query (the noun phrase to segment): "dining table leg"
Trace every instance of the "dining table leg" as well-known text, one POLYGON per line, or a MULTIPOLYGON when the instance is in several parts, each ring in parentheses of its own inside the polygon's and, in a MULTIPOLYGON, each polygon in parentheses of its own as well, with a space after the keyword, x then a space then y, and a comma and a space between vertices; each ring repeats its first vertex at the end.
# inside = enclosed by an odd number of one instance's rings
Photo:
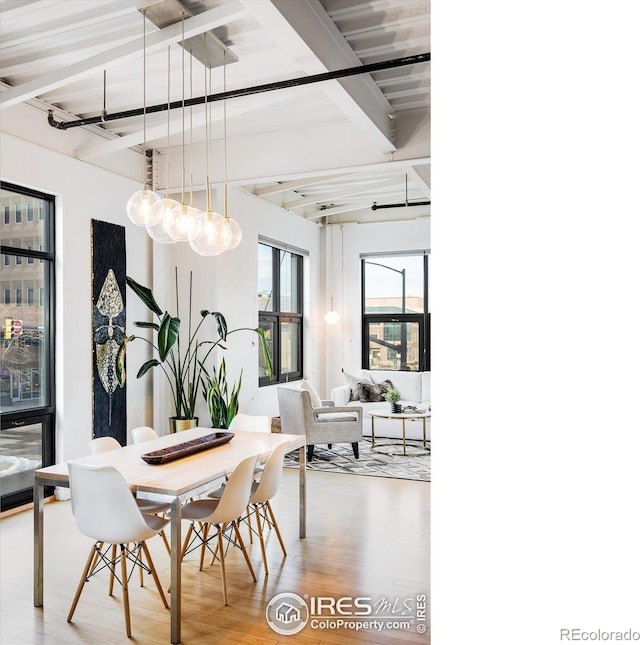
POLYGON ((306 446, 304 445, 299 448, 299 538, 306 538, 306 446))
POLYGON ((44 574, 43 570, 44 562, 43 538, 44 522, 44 514, 43 510, 44 502, 44 485, 40 483, 36 476, 34 482, 33 498, 34 504, 34 521, 33 525, 34 529, 34 567, 33 571, 34 575, 33 583, 34 603, 35 607, 43 607, 43 580, 44 574))
POLYGON ((182 550, 181 537, 181 510, 182 508, 180 498, 176 497, 171 502, 171 583, 170 589, 171 593, 170 619, 171 625, 171 644, 177 644, 181 642, 181 555, 182 550))

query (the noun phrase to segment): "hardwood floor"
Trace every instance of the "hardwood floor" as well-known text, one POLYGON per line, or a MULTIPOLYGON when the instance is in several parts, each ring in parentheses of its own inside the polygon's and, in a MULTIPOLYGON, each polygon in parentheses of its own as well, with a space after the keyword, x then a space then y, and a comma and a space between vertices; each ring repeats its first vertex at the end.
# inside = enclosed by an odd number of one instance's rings
MULTIPOLYGON (((312 645, 347 643, 370 644, 430 643, 430 635, 417 633, 415 620, 408 630, 313 629, 310 624, 294 636, 281 636, 271 630, 265 619, 265 609, 272 596, 288 591, 304 597, 328 596, 333 598, 362 596, 399 602, 396 610, 382 612, 403 621, 399 608, 406 601, 411 608, 418 594, 429 594, 429 553, 430 483, 308 471, 307 539, 298 539, 297 504, 297 473, 285 468, 281 489, 272 504, 289 554, 283 558, 275 533, 267 535, 269 577, 265 577, 258 540, 248 548, 259 582, 253 583, 239 549, 231 549, 226 559, 230 606, 223 605, 219 565, 206 566, 199 573, 196 553, 189 554, 183 563, 182 642, 189 645, 234 644, 238 643, 312 645)), ((45 573, 44 608, 33 608, 32 584, 33 531, 32 510, 0 519, 0 642, 4 645, 120 644, 129 642, 125 633, 121 591, 117 585, 112 598, 107 595, 108 575, 99 575, 86 584, 71 625, 65 621, 91 542, 77 531, 68 501, 45 505, 45 573)), ((144 588, 139 587, 137 572, 130 582, 132 642, 152 645, 169 643, 169 613, 163 606, 150 576, 146 575, 144 588)), ((153 538, 148 544, 165 590, 169 581, 169 559, 160 538, 153 538)))

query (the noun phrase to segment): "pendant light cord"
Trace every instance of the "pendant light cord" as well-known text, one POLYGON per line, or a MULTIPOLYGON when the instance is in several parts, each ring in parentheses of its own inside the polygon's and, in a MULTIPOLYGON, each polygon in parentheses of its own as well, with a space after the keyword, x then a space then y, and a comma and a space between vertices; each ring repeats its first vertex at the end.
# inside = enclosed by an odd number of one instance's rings
POLYGON ((168 105, 167 114, 167 149, 165 189, 165 200, 169 200, 169 180, 170 158, 170 110, 169 110, 171 94, 170 89, 170 76, 171 54, 170 56, 171 46, 168 46, 167 85, 167 107, 168 105))
POLYGON ((183 10, 182 15, 182 93, 182 179, 181 204, 184 205, 185 179, 185 78, 184 59, 185 55, 184 40, 184 18, 185 14, 183 10))
MULTIPOLYGON (((223 151, 224 161, 224 217, 228 219, 227 202, 227 102, 226 98, 223 102, 223 121, 224 149, 223 151)), ((222 53, 224 58, 223 69, 223 92, 226 93, 227 84, 226 73, 227 66, 226 61, 226 51, 222 53)))
POLYGON ((143 162, 144 189, 146 190, 148 186, 147 175, 146 136, 146 26, 145 9, 142 10, 143 26, 143 156, 142 154, 143 162))

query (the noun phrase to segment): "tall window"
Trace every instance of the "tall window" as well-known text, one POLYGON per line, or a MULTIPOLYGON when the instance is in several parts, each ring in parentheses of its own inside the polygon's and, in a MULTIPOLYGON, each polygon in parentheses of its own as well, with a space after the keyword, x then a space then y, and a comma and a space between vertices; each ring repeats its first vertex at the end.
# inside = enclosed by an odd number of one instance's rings
POLYGON ((33 470, 54 463, 54 449, 54 333, 54 201, 53 197, 7 183, 0 182, 0 204, 6 216, 1 221, 0 233, 1 251, 4 257, 2 277, 3 298, 0 304, 1 333, 0 372, 0 457, 20 457, 21 464, 15 473, 6 470, 2 478, 1 511, 32 501, 33 470), (7 208, 15 215, 15 219, 7 221, 7 208), (38 294, 40 307, 35 305, 38 294))
POLYGON ((362 362, 364 368, 371 369, 407 371, 430 370, 430 339, 428 297, 428 254, 420 253, 397 255, 384 254, 362 257, 362 330, 362 362))
POLYGON ((259 325, 265 332, 273 364, 274 377, 273 382, 268 378, 262 357, 260 357, 259 380, 261 386, 293 380, 302 378, 303 367, 302 346, 303 324, 303 256, 260 241, 258 248, 258 295, 259 325))

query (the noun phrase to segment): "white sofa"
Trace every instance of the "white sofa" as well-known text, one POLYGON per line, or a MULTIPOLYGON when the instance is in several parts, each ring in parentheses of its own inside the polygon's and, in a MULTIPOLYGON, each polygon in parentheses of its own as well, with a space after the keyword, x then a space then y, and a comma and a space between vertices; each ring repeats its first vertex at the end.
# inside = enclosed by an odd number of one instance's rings
MULTIPOLYGON (((430 396, 430 372, 387 371, 381 370, 362 370, 358 375, 345 374, 346 384, 331 390, 331 399, 337 407, 359 406, 363 407, 363 434, 371 437, 371 419, 369 412, 375 409, 390 410, 390 403, 385 401, 377 402, 364 402, 360 400, 351 400, 357 391, 356 382, 371 383, 377 384, 389 380, 402 396, 400 402, 404 405, 411 405, 430 412, 431 405, 430 396)), ((376 418, 375 423, 375 437, 402 438, 402 422, 394 419, 376 418)), ((406 430, 407 438, 422 440, 423 419, 406 421, 406 430)), ((430 440, 430 419, 426 419, 427 439, 430 440)))

